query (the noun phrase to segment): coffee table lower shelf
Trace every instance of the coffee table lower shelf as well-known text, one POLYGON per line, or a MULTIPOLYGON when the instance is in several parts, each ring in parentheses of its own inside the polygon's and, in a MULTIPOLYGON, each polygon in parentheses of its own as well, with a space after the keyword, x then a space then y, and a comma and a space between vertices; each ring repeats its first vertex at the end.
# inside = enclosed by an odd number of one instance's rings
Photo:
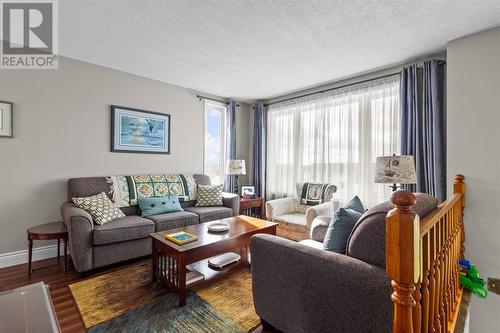
POLYGON ((208 263, 209 258, 200 260, 190 264, 185 264, 186 261, 182 258, 170 255, 170 256, 160 252, 153 254, 153 282, 159 280, 178 295, 179 299, 179 306, 184 306, 186 303, 186 291, 196 285, 201 285, 218 280, 226 276, 235 270, 250 266, 249 253, 249 248, 245 247, 233 251, 240 254, 241 258, 239 262, 231 264, 221 269, 212 268, 208 263), (186 274, 191 270, 202 274, 205 278, 189 283, 186 279, 186 274), (168 269, 169 265, 174 268, 170 271, 168 269))

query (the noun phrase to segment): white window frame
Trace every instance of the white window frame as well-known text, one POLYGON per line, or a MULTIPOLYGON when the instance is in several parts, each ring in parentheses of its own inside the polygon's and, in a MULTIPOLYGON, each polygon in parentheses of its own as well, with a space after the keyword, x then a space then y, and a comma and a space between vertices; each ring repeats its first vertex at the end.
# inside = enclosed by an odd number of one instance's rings
POLYGON ((206 175, 206 139, 208 130, 207 127, 207 115, 209 107, 210 106, 220 109, 221 117, 220 140, 220 150, 221 154, 220 159, 220 171, 219 175, 220 177, 221 183, 224 183, 226 162, 226 147, 225 143, 226 139, 226 135, 225 131, 226 127, 226 118, 227 104, 220 102, 205 99, 203 104, 204 110, 203 114, 204 116, 203 122, 204 122, 203 150, 203 171, 206 175))

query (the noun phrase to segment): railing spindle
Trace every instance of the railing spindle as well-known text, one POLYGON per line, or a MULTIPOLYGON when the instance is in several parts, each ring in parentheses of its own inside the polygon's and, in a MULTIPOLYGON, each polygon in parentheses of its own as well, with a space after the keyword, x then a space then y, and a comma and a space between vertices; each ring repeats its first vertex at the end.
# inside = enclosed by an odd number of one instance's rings
POLYGON ((430 237, 429 232, 422 237, 423 263, 422 289, 422 327, 421 332, 425 333, 429 332, 429 315, 430 299, 429 289, 430 261, 429 253, 430 249, 430 237))

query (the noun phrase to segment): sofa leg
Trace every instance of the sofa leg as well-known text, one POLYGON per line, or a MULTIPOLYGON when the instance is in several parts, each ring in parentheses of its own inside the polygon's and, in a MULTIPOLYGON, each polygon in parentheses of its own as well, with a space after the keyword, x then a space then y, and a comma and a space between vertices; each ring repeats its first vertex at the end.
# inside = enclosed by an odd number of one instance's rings
POLYGON ((263 319, 261 318, 260 317, 262 327, 263 327, 265 331, 270 332, 274 332, 275 330, 274 326, 273 326, 269 323, 263 319))

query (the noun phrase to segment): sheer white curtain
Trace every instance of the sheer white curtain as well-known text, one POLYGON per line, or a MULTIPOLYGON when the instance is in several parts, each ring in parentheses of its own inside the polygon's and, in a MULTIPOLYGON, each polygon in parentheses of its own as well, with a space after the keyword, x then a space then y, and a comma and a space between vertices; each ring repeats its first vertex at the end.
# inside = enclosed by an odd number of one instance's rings
POLYGON ((336 197, 344 202, 357 195, 369 206, 388 199, 391 192, 387 185, 373 183, 376 156, 388 155, 399 152, 399 75, 327 92, 268 106, 268 119, 266 197, 270 199, 295 195, 295 182, 331 182, 338 186, 336 197))

